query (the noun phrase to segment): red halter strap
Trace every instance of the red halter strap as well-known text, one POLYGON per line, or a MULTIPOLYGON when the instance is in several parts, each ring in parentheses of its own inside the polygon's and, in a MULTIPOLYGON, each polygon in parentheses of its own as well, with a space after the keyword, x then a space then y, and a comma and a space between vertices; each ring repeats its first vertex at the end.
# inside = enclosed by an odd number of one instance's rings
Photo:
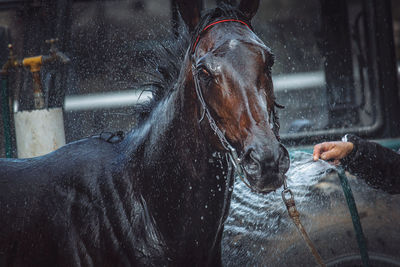
POLYGON ((208 25, 199 33, 193 46, 192 53, 192 55, 195 51, 197 45, 200 39, 201 34, 211 27, 219 23, 230 22, 238 22, 246 26, 251 30, 253 29, 248 25, 248 24, 243 21, 235 19, 223 19, 225 20, 220 20, 212 23, 208 25))

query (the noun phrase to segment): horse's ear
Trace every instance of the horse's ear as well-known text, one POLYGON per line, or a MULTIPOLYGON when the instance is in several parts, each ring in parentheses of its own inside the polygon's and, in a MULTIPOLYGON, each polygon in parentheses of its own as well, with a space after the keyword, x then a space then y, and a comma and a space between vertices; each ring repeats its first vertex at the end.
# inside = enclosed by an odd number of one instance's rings
POLYGON ((248 20, 251 20, 253 18, 257 11, 259 6, 260 0, 241 0, 238 9, 244 14, 248 20))
POLYGON ((200 21, 202 5, 202 0, 174 0, 176 1, 171 1, 176 3, 178 11, 179 11, 183 20, 189 28, 189 32, 192 32, 200 21))

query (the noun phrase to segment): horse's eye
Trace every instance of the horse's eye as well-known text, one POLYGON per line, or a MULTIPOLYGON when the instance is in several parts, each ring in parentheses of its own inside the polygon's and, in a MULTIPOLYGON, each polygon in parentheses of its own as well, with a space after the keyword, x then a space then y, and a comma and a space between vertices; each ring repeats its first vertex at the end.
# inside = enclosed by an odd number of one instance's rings
POLYGON ((201 66, 198 68, 198 72, 200 76, 205 77, 211 77, 211 74, 207 68, 203 66, 201 66))
POLYGON ((212 77, 211 73, 206 67, 202 66, 201 65, 198 69, 198 73, 199 79, 208 84, 208 83, 212 81, 212 77))
POLYGON ((210 76, 211 75, 207 69, 206 68, 202 68, 201 71, 204 75, 210 76))

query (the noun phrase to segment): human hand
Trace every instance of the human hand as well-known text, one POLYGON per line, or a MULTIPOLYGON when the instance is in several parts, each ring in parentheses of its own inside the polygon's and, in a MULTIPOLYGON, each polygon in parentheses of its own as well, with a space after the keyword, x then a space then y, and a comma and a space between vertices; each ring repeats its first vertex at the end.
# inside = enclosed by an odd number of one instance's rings
POLYGON ((347 156, 354 148, 354 144, 350 142, 335 141, 333 142, 326 142, 318 144, 314 146, 313 157, 314 161, 316 161, 320 158, 324 160, 333 160, 334 164, 339 164, 339 160, 347 156))

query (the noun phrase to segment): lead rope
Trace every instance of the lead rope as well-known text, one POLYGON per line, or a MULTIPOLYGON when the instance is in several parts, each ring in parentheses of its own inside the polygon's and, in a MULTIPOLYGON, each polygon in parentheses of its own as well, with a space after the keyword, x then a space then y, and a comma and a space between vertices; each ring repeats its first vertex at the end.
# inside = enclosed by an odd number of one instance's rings
POLYGON ((317 250, 316 249, 313 243, 309 237, 300 220, 300 214, 297 209, 295 205, 294 197, 292 191, 287 187, 286 180, 284 180, 284 189, 282 192, 282 198, 287 208, 289 216, 290 216, 300 233, 302 237, 306 243, 310 251, 313 255, 315 259, 319 266, 321 266, 325 267, 326 266, 317 250), (285 198, 288 193, 290 196, 289 198, 285 198))
MULTIPOLYGON (((307 246, 314 257, 319 266, 324 267, 326 266, 317 250, 316 249, 313 243, 309 237, 300 220, 300 214, 297 209, 295 205, 294 196, 291 190, 287 186, 286 179, 284 179, 284 189, 282 192, 282 198, 287 208, 289 215, 293 221, 307 245, 307 246), (286 193, 290 193, 290 198, 286 198, 286 193)), ((245 185, 253 191, 259 191, 251 187, 247 180, 246 174, 242 167, 240 159, 237 154, 235 149, 228 143, 228 147, 230 150, 229 156, 240 178, 245 185)))

